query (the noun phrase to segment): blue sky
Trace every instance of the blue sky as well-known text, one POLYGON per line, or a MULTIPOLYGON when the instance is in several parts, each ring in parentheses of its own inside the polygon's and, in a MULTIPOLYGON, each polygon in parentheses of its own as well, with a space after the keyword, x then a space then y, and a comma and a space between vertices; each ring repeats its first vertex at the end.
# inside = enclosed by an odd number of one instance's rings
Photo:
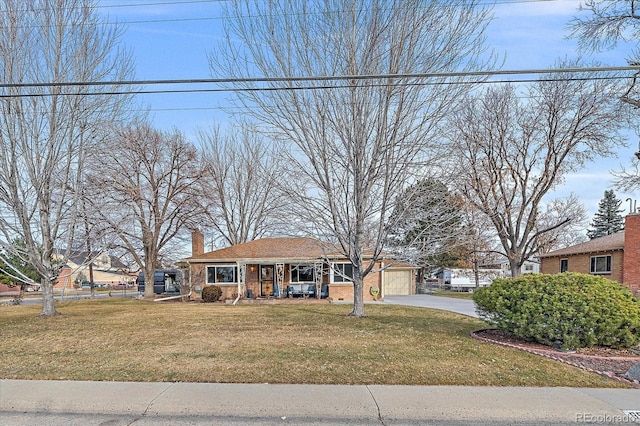
MULTIPOLYGON (((186 79, 211 77, 206 53, 211 53, 221 33, 222 22, 220 8, 223 1, 206 2, 177 0, 101 0, 100 12, 109 15, 109 19, 127 23, 123 41, 134 54, 137 79, 186 79)), ((550 68, 558 58, 578 57, 575 40, 566 40, 566 25, 571 17, 578 14, 580 0, 554 0, 528 1, 499 0, 494 9, 495 20, 490 24, 488 36, 490 45, 497 53, 505 55, 504 70, 550 68)), ((205 128, 215 123, 223 123, 228 119, 221 109, 225 102, 225 94, 205 94, 164 94, 146 95, 139 100, 147 107, 156 126, 163 129, 177 128, 191 139, 199 128, 205 128)), ((591 214, 595 212, 605 190, 610 188, 610 171, 619 168, 620 164, 628 165, 632 156, 638 149, 638 136, 632 133, 629 137, 629 147, 618 150, 618 158, 600 160, 581 171, 567 177, 566 181, 556 192, 557 196, 565 196, 572 192, 577 195, 591 214)), ((583 55, 584 59, 596 59, 606 65, 623 66, 632 46, 621 46, 614 51, 588 56, 583 55)), ((628 194, 616 191, 618 198, 624 200, 628 197, 636 198, 638 194, 628 194)))

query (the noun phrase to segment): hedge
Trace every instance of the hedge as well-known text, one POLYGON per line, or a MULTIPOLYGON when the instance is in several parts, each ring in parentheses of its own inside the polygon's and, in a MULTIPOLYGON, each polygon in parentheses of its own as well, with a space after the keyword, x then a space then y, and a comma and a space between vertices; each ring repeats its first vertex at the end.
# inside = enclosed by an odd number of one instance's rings
POLYGON ((473 296, 480 317, 498 328, 512 333, 521 338, 549 345, 557 345, 564 349, 575 349, 583 347, 600 346, 616 348, 630 348, 640 343, 640 301, 625 287, 613 281, 597 276, 573 273, 564 273, 555 275, 529 274, 515 278, 496 279, 490 286, 477 289, 473 296))

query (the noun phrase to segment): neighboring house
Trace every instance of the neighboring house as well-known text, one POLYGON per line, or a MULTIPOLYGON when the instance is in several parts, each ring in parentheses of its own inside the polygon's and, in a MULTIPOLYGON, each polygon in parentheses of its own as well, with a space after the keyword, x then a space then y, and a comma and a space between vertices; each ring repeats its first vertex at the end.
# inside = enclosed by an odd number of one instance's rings
MULTIPOLYGON (((526 260, 522 265, 519 272, 523 275, 525 274, 532 273, 536 274, 540 273, 540 260, 526 260)), ((505 262, 500 265, 503 271, 504 277, 510 277, 511 273, 510 264, 507 262, 505 262)))
MULTIPOLYGON (((116 285, 121 283, 134 284, 137 274, 131 274, 123 263, 105 253, 101 253, 93 258, 93 271, 94 283, 104 285, 116 285)), ((73 288, 76 283, 80 284, 80 278, 84 277, 83 280, 89 281, 89 269, 87 253, 79 252, 73 254, 62 268, 58 278, 53 288, 59 290, 73 288)), ((11 292, 19 291, 19 288, 0 285, 0 293, 11 292)), ((53 257, 59 259, 63 256, 58 252, 53 257)))
MULTIPOLYGON (((201 232, 195 230, 192 235, 192 256, 179 262, 187 272, 185 279, 197 294, 204 286, 214 284, 222 287, 224 299, 233 299, 237 297, 260 298, 295 296, 318 297, 329 297, 335 300, 353 301, 352 264, 342 256, 334 253, 330 246, 310 238, 266 238, 205 253, 204 248, 204 239, 201 232)), ((380 300, 386 295, 415 294, 415 268, 409 265, 392 262, 388 259, 381 259, 376 266, 383 271, 370 273, 364 280, 364 300, 380 300)))
MULTIPOLYGON (((92 261, 93 267, 93 280, 95 284, 112 285, 123 283, 131 284, 135 282, 137 274, 129 272, 128 268, 117 259, 112 257, 106 253, 101 253, 93 257, 92 261)), ((89 281, 89 261, 87 252, 79 252, 73 254, 62 269, 59 278, 54 287, 57 288, 70 288, 79 281, 89 281)))
POLYGON ((601 276, 625 285, 636 295, 640 295, 640 213, 626 215, 625 222, 625 230, 562 249, 541 255, 541 272, 548 274, 567 272, 576 272, 601 276))

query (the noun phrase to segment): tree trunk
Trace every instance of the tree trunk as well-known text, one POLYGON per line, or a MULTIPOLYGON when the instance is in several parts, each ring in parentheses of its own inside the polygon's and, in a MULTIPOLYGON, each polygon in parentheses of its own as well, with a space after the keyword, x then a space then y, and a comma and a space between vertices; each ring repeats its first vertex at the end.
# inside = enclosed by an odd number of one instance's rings
MULTIPOLYGON (((92 260, 90 264, 89 262, 89 278, 91 294, 91 298, 95 298, 94 276, 93 271, 93 264, 92 260)), ((89 250, 89 256, 91 256, 91 252, 89 250)))
POLYGON ((364 307, 364 284, 362 275, 360 271, 354 271, 354 278, 353 276, 354 284, 354 304, 353 311, 348 315, 350 316, 359 318, 365 316, 364 307))
POLYGON ((45 278, 41 279, 42 301, 42 307, 41 316, 52 316, 57 314, 55 307, 55 302, 53 290, 53 283, 45 278))
POLYGON ((517 260, 513 259, 510 259, 510 264, 511 276, 514 277, 518 277, 520 274, 520 264, 519 266, 517 260))
POLYGON ((145 284, 144 295, 145 298, 155 298, 154 288, 155 274, 155 270, 152 265, 147 264, 143 272, 145 284))
POLYGON ((474 279, 475 283, 475 288, 478 288, 479 286, 479 265, 477 261, 476 260, 473 264, 474 279))

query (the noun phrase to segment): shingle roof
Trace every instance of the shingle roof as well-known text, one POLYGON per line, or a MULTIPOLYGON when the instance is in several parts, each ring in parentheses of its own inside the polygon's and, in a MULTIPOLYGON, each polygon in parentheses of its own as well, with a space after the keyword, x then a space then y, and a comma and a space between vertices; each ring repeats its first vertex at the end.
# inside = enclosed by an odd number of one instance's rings
POLYGON ((562 249, 553 251, 539 256, 542 258, 547 257, 553 257, 589 253, 615 251, 624 249, 625 234, 623 230, 616 233, 594 239, 586 242, 562 249))
POLYGON ((293 237, 295 238, 265 238, 209 252, 199 255, 193 256, 186 259, 191 261, 251 259, 317 259, 322 258, 324 253, 330 245, 319 241, 311 238, 293 237))

